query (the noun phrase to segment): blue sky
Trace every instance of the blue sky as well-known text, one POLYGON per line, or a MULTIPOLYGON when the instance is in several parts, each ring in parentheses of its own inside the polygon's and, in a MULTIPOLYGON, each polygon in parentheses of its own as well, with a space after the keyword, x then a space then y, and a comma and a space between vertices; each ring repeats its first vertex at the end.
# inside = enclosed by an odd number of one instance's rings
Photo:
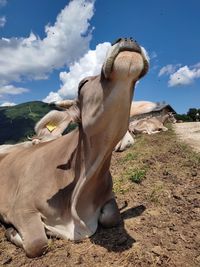
POLYGON ((0 0, 0 105, 19 103, 36 100, 53 101, 61 98, 76 97, 77 84, 85 76, 99 73, 101 65, 107 50, 111 42, 119 37, 133 37, 148 51, 150 58, 150 71, 140 82, 135 91, 135 100, 147 100, 155 102, 166 101, 179 113, 185 113, 191 107, 200 108, 200 18, 199 14, 200 6, 200 0, 148 0, 137 1, 133 0, 75 0, 71 1, 61 0, 44 0, 40 1, 26 0, 0 0))

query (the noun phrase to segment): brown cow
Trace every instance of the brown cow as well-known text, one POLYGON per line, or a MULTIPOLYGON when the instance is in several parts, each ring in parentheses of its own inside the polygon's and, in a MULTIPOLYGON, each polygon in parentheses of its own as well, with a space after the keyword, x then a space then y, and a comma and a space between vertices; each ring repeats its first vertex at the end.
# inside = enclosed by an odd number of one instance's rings
POLYGON ((148 68, 148 63, 139 45, 130 39, 119 39, 111 48, 103 65, 101 75, 84 79, 80 84, 77 105, 79 109, 81 121, 78 128, 68 134, 51 141, 26 148, 17 149, 0 160, 0 219, 4 222, 14 226, 6 231, 6 235, 10 241, 23 248, 29 257, 35 257, 44 253, 47 245, 47 236, 45 230, 49 231, 53 234, 64 239, 79 240, 94 234, 97 228, 98 222, 107 228, 116 225, 120 220, 120 214, 112 190, 112 178, 109 170, 112 152, 115 146, 124 135, 128 127, 130 107, 133 94, 133 89, 136 81, 146 73, 148 68))
MULTIPOLYGON (((156 103, 155 103, 148 101, 134 101, 131 103, 130 114, 130 118, 135 117, 133 116, 139 115, 150 112, 151 111, 156 107, 156 103)), ((127 149, 134 144, 134 139, 131 133, 130 129, 129 129, 124 136, 118 143, 115 148, 115 151, 118 152, 120 151, 121 152, 127 149)), ((130 128, 130 124, 131 124, 130 122, 129 126, 130 128)))
POLYGON ((155 117, 150 117, 142 119, 136 121, 132 121, 129 125, 129 130, 130 132, 135 134, 139 133, 143 133, 152 134, 157 133, 161 131, 166 131, 169 129, 163 125, 167 121, 172 122, 170 123, 175 123, 176 121, 172 113, 169 112, 168 114, 162 115, 155 117))

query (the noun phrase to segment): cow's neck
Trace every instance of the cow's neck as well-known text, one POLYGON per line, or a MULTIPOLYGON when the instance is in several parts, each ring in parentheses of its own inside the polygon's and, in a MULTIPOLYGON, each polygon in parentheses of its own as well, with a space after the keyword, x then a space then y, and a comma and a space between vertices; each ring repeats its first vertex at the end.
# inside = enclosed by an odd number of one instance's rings
POLYGON ((169 118, 169 115, 167 113, 165 116, 164 114, 161 118, 161 121, 164 125, 165 121, 169 118))
POLYGON ((167 114, 163 115, 157 116, 157 118, 160 122, 164 124, 167 119, 168 119, 169 116, 170 115, 167 114))
POLYGON ((77 155, 78 155, 77 162, 76 175, 77 183, 72 196, 72 212, 74 219, 80 220, 81 209, 84 210, 83 203, 89 210, 95 208, 94 205, 95 202, 98 208, 98 204, 100 208, 104 203, 97 203, 102 201, 104 202, 111 198, 112 190, 112 181, 109 170, 112 152, 114 148, 127 131, 129 118, 130 108, 132 97, 131 82, 127 83, 118 83, 112 92, 108 95, 106 99, 102 99, 103 102, 99 105, 101 109, 103 105, 103 112, 95 122, 93 119, 93 126, 90 125, 91 131, 87 132, 80 125, 79 132, 80 130, 78 150, 77 155), (100 193, 105 197, 101 199, 100 193))

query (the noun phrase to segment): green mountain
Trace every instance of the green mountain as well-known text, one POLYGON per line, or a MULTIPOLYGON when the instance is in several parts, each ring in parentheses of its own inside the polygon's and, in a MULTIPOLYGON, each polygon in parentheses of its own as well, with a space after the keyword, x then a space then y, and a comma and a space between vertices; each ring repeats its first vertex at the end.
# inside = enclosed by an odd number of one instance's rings
POLYGON ((10 107, 0 107, 0 144, 10 144, 22 141, 27 140, 27 136, 30 136, 34 134, 34 127, 37 121, 39 120, 47 113, 52 109, 48 104, 40 101, 35 101, 33 102, 29 102, 10 107))

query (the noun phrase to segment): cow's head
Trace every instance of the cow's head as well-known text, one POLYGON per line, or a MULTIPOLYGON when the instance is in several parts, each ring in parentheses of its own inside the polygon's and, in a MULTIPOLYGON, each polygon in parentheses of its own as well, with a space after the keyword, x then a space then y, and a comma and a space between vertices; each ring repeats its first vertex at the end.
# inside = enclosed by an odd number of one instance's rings
MULTIPOLYGON (((79 84, 79 101, 81 116, 82 127, 88 135, 95 135, 100 132, 112 122, 113 131, 116 131, 115 128, 119 122, 126 122, 119 132, 119 139, 124 135, 128 126, 128 122, 131 102, 133 94, 133 89, 135 84, 140 78, 146 74, 149 65, 148 60, 143 50, 136 42, 131 39, 120 38, 113 44, 108 52, 104 63, 103 64, 101 73, 99 76, 86 78, 79 84)), ((114 137, 115 135, 111 129, 110 136, 114 137)))
POLYGON ((168 112, 168 117, 169 115, 168 121, 171 123, 175 124, 177 120, 176 119, 173 113, 172 112, 168 112))
MULTIPOLYGON (((78 101, 71 101, 65 100, 60 102, 56 102, 55 105, 68 110, 69 118, 73 117, 72 121, 81 121, 83 129, 87 135, 93 135, 105 129, 105 124, 109 124, 111 120, 116 126, 121 119, 126 122, 124 128, 123 126, 119 132, 119 136, 115 139, 120 139, 125 133, 125 128, 127 128, 131 102, 133 93, 133 89, 136 81, 146 74, 149 66, 147 57, 145 54, 144 49, 139 46, 136 41, 131 40, 133 39, 120 38, 113 44, 107 53, 107 55, 102 67, 101 74, 97 76, 87 77, 80 82, 78 90, 78 101), (115 122, 112 120, 115 116, 115 122)), ((116 135, 111 130, 110 135, 112 138, 116 135)), ((116 130, 114 126, 112 130, 116 130)))
POLYGON ((131 37, 130 39, 124 38, 120 38, 115 42, 113 43, 111 49, 108 51, 106 60, 104 62, 102 70, 105 77, 105 78, 110 79, 117 78, 122 79, 123 75, 128 76, 126 75, 131 75, 133 80, 137 80, 146 74, 149 66, 147 57, 144 49, 139 46, 136 41, 134 41, 131 37), (142 63, 140 58, 135 53, 139 54, 143 57, 142 63))

